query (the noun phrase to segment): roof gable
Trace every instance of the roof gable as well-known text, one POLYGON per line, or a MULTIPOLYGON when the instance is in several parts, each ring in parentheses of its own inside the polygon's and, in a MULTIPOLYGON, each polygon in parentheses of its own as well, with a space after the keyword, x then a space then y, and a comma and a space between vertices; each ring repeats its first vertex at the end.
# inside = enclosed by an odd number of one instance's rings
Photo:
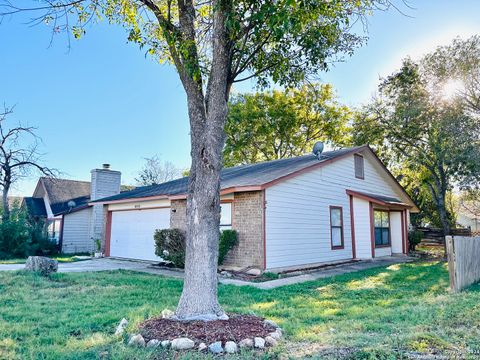
POLYGON ((55 216, 71 209, 69 202, 73 201, 76 205, 73 207, 83 206, 89 202, 91 189, 90 182, 62 179, 46 178, 44 177, 40 179, 49 201, 52 212, 55 216))

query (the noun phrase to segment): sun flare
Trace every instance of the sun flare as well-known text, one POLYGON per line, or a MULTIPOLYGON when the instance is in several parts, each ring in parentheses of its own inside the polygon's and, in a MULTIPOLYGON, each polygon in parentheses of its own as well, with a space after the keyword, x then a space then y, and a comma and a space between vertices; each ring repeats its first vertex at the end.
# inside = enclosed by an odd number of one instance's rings
POLYGON ((462 81, 457 79, 448 79, 444 84, 441 91, 442 97, 445 99, 450 99, 456 96, 460 92, 464 89, 464 85, 462 81))

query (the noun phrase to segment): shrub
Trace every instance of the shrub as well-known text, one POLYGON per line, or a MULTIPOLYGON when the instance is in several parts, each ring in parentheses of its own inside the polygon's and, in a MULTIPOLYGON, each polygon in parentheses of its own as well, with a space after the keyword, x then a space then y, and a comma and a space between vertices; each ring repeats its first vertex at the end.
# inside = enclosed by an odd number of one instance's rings
POLYGON ((409 250, 414 251, 416 247, 421 241, 423 237, 423 232, 416 230, 412 230, 408 232, 409 250))
POLYGON ((0 222, 0 258, 12 258, 16 257, 21 258, 27 257, 31 255, 53 255, 57 253, 57 245, 53 242, 49 240, 45 230, 45 223, 40 221, 36 223, 30 222, 26 215, 17 209, 12 209, 12 214, 9 220, 0 222))
POLYGON ((218 263, 219 265, 223 264, 225 258, 228 253, 233 247, 237 245, 238 241, 238 236, 236 231, 234 230, 223 230, 220 235, 219 248, 219 252, 218 263))
POLYGON ((5 258, 15 258, 13 257, 22 258, 28 256, 29 250, 31 249, 30 242, 30 232, 26 222, 13 219, 6 221, 2 221, 0 224, 0 257, 5 258))
POLYGON ((179 229, 161 229, 155 231, 154 237, 155 243, 155 253, 166 261, 170 261, 175 267, 183 268, 185 263, 185 236, 184 232, 179 229))

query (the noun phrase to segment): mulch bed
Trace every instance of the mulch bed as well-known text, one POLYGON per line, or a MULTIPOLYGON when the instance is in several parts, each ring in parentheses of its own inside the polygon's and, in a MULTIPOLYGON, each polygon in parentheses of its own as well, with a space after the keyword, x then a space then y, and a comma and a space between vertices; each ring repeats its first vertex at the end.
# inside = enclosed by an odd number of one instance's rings
POLYGON ((201 321, 181 321, 169 319, 157 318, 151 319, 146 321, 140 325, 140 332, 147 342, 152 339, 167 340, 172 340, 176 338, 185 337, 195 341, 196 344, 203 342, 207 344, 218 341, 224 343, 228 341, 233 341, 238 342, 246 338, 261 337, 266 337, 270 333, 276 330, 272 325, 264 325, 264 319, 251 315, 239 315, 229 314, 229 320, 201 321))

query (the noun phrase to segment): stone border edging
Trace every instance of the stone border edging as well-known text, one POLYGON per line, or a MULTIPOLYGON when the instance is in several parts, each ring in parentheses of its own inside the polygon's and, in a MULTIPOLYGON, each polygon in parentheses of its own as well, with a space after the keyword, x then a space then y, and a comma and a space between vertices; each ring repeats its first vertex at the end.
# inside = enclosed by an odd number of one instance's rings
MULTIPOLYGON (((263 324, 274 327, 275 331, 268 334, 265 338, 259 337, 246 338, 238 342, 238 344, 234 341, 228 341, 223 345, 221 341, 217 341, 207 345, 203 342, 196 344, 195 341, 185 337, 177 338, 171 340, 151 339, 147 343, 141 334, 131 334, 128 341, 128 346, 133 346, 151 348, 157 348, 170 349, 176 351, 181 351, 196 350, 202 352, 209 352, 213 354, 224 354, 222 353, 232 354, 236 353, 241 349, 252 349, 262 350, 268 347, 275 347, 281 339, 283 335, 282 329, 272 320, 264 320, 263 324)), ((119 336, 123 334, 129 322, 124 317, 120 322, 115 331, 115 335, 119 336)), ((167 309, 162 311, 162 318, 171 318, 174 313, 167 309)))

